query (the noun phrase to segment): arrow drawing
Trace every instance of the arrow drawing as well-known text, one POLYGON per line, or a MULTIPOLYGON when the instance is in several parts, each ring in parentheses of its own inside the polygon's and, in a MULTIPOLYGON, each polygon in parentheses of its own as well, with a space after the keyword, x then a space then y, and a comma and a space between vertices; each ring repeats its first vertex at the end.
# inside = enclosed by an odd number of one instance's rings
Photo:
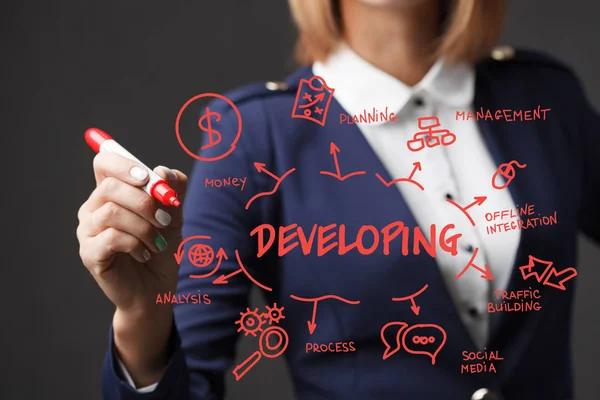
POLYGON ((241 269, 239 269, 227 275, 224 275, 226 274, 220 276, 213 281, 213 284, 226 284, 228 283, 228 279, 231 278, 236 275, 243 272, 241 269))
POLYGON ((312 319, 307 322, 309 333, 312 335, 317 327, 316 320, 317 305, 319 301, 327 299, 333 299, 341 301, 348 304, 355 305, 360 304, 360 301, 351 301, 336 295, 325 295, 320 297, 314 298, 304 298, 291 294, 290 296, 292 299, 304 302, 314 302, 313 308, 312 319))
POLYGON ((420 311, 420 306, 417 306, 415 301, 414 299, 425 291, 428 287, 427 283, 423 288, 413 294, 412 295, 399 298, 392 298, 392 301, 403 301, 410 300, 411 304, 411 310, 412 310, 414 314, 418 316, 420 311))
POLYGON ((338 157, 340 150, 334 142, 331 142, 330 147, 330 154, 332 154, 334 161, 336 172, 335 174, 329 171, 320 171, 321 174, 326 175, 332 176, 341 181, 343 181, 353 176, 362 175, 366 174, 366 171, 357 171, 347 174, 343 176, 341 175, 338 157))
POLYGON ((309 333, 312 335, 314 332, 316 328, 316 315, 318 302, 315 301, 313 307, 312 319, 311 321, 307 321, 309 333))
POLYGON ((472 207, 476 205, 480 206, 484 203, 487 198, 488 197, 482 196, 476 196, 474 197, 475 201, 474 202, 463 208, 457 203, 451 199, 447 198, 446 200, 450 203, 452 204, 464 213, 464 214, 469 220, 472 226, 475 226, 475 223, 469 213, 467 213, 467 210, 472 207))
POLYGON ((290 174, 296 170, 293 168, 284 173, 280 178, 264 167, 267 166, 263 163, 254 162, 254 165, 259 173, 265 172, 264 173, 272 178, 277 181, 276 185, 271 191, 263 192, 257 194, 250 199, 246 204, 245 209, 248 210, 252 202, 258 198, 264 196, 268 196, 274 194, 277 190, 279 186, 286 177, 290 174))
MULTIPOLYGON (((553 262, 539 259, 530 255, 529 256, 529 261, 527 265, 521 266, 519 268, 522 274, 523 280, 527 280, 528 278, 533 277, 537 282, 541 283, 544 278, 548 272, 552 269, 553 262), (540 265, 544 265, 543 270, 540 274, 533 269, 540 265)), ((542 270, 538 268, 540 271, 542 270)))
POLYGON ((389 187, 393 184, 399 182, 408 182, 413 184, 417 186, 420 190, 424 191, 424 187, 418 182, 412 179, 416 172, 417 171, 421 171, 422 169, 421 164, 420 162, 417 162, 413 163, 414 167, 410 174, 408 178, 398 178, 393 180, 389 182, 386 182, 385 180, 380 174, 376 173, 376 175, 381 182, 387 187, 389 187))
POLYGON ((553 267, 548 274, 543 284, 549 286, 565 291, 566 289, 564 283, 578 275, 575 268, 570 267, 558 272, 553 267), (558 283, 550 282, 550 280, 554 277, 558 278, 563 275, 565 275, 565 277, 559 280, 558 283))
POLYGON ((194 236, 191 236, 183 240, 178 247, 177 251, 178 252, 174 253, 174 257, 178 265, 181 264, 182 259, 184 254, 184 250, 183 247, 185 243, 191 240, 196 239, 203 239, 210 240, 211 238, 210 236, 202 235, 198 235, 194 236))
MULTIPOLYGON (((298 108, 307 108, 319 102, 324 100, 325 96, 325 94, 324 93, 320 93, 314 97, 315 100, 307 104, 303 105, 299 105, 298 108)), ((311 96, 307 93, 306 93, 304 98, 308 99, 311 96), (309 97, 307 98, 306 96, 308 95, 309 97)))
POLYGON ((236 248, 235 253, 236 257, 240 270, 235 271, 232 273, 226 275, 222 275, 214 280, 213 284, 228 284, 228 279, 242 272, 257 286, 267 291, 272 291, 272 288, 266 286, 262 284, 252 277, 244 266, 242 262, 237 249, 236 248))
MULTIPOLYGON (((532 277, 538 282, 544 285, 553 287, 563 291, 566 290, 564 283, 574 278, 577 274, 577 269, 570 267, 558 272, 551 261, 546 261, 529 255, 529 264, 519 267, 521 271, 524 281, 532 277), (537 266, 544 265, 542 273, 541 274, 534 270, 537 266), (561 280, 560 277, 564 275, 565 275, 561 280)), ((537 269, 541 272, 541 267, 537 269)))
POLYGON ((478 248, 475 248, 475 249, 471 258, 468 263, 465 267, 455 278, 457 280, 471 267, 482 273, 481 278, 490 280, 494 280, 494 278, 490 269, 488 265, 486 263, 485 265, 485 269, 483 269, 474 264, 473 262, 478 252, 478 248))

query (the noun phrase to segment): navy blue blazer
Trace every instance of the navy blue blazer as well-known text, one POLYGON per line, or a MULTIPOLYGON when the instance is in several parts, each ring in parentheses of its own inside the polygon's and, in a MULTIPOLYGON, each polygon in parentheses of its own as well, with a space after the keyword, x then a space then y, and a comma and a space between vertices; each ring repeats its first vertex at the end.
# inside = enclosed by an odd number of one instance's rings
MULTIPOLYGON (((500 313, 486 347, 504 359, 495 363, 496 373, 464 373, 463 351, 477 351, 450 298, 434 259, 425 252, 404 256, 396 249, 386 255, 380 250, 366 257, 354 249, 341 256, 335 249, 318 258, 315 250, 305 256, 299 247, 280 258, 273 249, 258 258, 256 237, 249 233, 262 223, 278 227, 297 223, 309 235, 312 225, 345 224, 348 238, 364 224, 381 228, 397 220, 412 228, 417 225, 398 190, 385 187, 374 175, 378 172, 388 183, 392 179, 355 125, 339 124, 338 115, 346 112, 332 99, 326 126, 291 117, 299 81, 313 76, 310 67, 299 68, 278 91, 259 83, 225 94, 239 108, 244 128, 234 151, 226 158, 213 162, 195 162, 184 207, 184 237, 208 234, 214 251, 222 247, 228 257, 214 276, 206 279, 190 279, 198 269, 183 256, 178 293, 209 294, 211 304, 176 304, 169 365, 155 392, 141 395, 130 388, 118 372, 111 340, 103 371, 103 398, 108 400, 167 399, 223 399, 225 374, 231 373, 239 325, 234 324, 246 310, 251 280, 241 273, 228 278, 228 284, 213 284, 213 278, 239 270, 235 249, 252 277, 273 291, 261 290, 269 303, 284 307, 285 318, 278 323, 289 335, 289 348, 284 352, 299 400, 426 400, 433 399, 468 400, 477 389, 486 388, 509 400, 528 399, 565 400, 574 398, 571 349, 571 309, 576 281, 569 281, 565 291, 522 278, 518 267, 527 264, 529 255, 554 262, 558 270, 577 265, 577 233, 581 231, 596 240, 600 240, 600 214, 596 192, 600 184, 600 119, 587 102, 580 83, 570 68, 541 53, 517 51, 512 58, 503 60, 485 59, 477 64, 474 109, 548 109, 546 120, 533 122, 479 121, 481 131, 497 165, 516 159, 528 167, 519 171, 508 188, 516 204, 535 204, 535 210, 557 211, 558 224, 522 230, 509 290, 540 289, 540 311, 500 313), (385 347, 379 335, 384 324, 399 320, 411 325, 427 323, 442 326, 448 337, 433 366, 431 357, 400 351, 383 361, 385 347), (355 306, 331 299, 319 302, 315 331, 311 336, 306 324, 312 318, 313 305, 290 298, 291 294, 309 299, 330 294, 361 302, 355 306), (319 173, 335 170, 329 149, 332 141, 340 148, 342 173, 363 170, 368 173, 342 181, 319 173), (306 343, 352 342, 356 350, 337 353, 306 351, 306 343), (273 195, 260 197, 246 209, 247 202, 255 193, 272 191, 275 181, 266 172, 258 172, 253 163, 258 162, 278 177, 294 167, 273 195), (248 177, 244 187, 205 187, 206 178, 248 177), (417 298, 421 311, 417 316, 407 304, 391 302, 392 298, 411 295, 427 284, 429 289, 417 298)), ((222 115, 221 124, 237 127, 237 116, 223 102, 210 105, 222 115)), ((251 370, 243 379, 253 379, 251 370)))

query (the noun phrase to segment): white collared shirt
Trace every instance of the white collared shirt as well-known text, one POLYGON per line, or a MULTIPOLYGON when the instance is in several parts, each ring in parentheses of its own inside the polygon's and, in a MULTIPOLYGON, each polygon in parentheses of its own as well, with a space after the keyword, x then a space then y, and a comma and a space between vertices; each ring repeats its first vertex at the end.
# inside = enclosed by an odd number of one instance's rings
MULTIPOLYGON (((475 120, 456 120, 455 113, 472 107, 475 87, 475 74, 473 69, 463 64, 448 65, 440 58, 417 85, 410 87, 365 61, 346 45, 342 45, 324 61, 313 64, 313 73, 323 78, 329 87, 334 88, 334 97, 350 117, 373 109, 395 113, 395 122, 391 120, 356 124, 392 178, 408 177, 413 170, 415 162, 420 162, 422 168, 412 178, 423 186, 423 191, 413 184, 399 181, 395 184, 423 232, 428 235, 430 225, 443 226, 452 223, 463 236, 459 239, 458 255, 454 256, 446 252, 437 252, 436 261, 459 315, 470 333, 475 344, 482 348, 488 340, 490 323, 487 307, 494 290, 505 290, 515 261, 520 235, 519 229, 489 236, 485 231, 485 212, 516 208, 508 190, 497 190, 492 187, 491 180, 497 168, 481 136, 475 120), (419 129, 417 118, 437 116, 442 129, 447 129, 458 137, 452 145, 429 148, 416 152, 408 150, 407 143, 419 129), (494 275, 494 280, 483 279, 478 271, 470 267, 457 281, 457 276, 469 262, 475 249, 479 249, 473 263, 482 268, 487 264, 494 275), (476 224, 474 228, 463 213, 447 201, 447 196, 464 207, 475 201, 474 196, 487 196, 485 202, 468 210, 476 224)), ((340 123, 336 116, 331 116, 327 123, 340 123)))

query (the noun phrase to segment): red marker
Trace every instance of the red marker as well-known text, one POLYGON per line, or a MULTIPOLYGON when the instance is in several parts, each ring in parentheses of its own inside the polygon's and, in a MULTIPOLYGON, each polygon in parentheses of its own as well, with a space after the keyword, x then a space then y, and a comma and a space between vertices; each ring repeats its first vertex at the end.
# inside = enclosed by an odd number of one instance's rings
POLYGON ((149 172, 149 181, 141 188, 147 193, 164 205, 179 207, 180 203, 177 197, 177 193, 167 183, 167 182, 145 165, 138 159, 120 145, 109 135, 103 131, 97 128, 89 128, 84 135, 86 142, 96 153, 101 152, 113 152, 137 162, 149 172))

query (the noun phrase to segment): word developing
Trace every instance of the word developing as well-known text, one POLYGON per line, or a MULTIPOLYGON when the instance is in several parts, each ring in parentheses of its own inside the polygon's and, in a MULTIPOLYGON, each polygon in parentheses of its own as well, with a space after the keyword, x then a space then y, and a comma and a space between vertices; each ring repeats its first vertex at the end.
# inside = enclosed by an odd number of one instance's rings
MULTIPOLYGON (((371 225, 365 225, 360 228, 353 242, 347 243, 345 224, 338 225, 334 223, 326 226, 313 225, 308 237, 302 227, 297 224, 282 226, 277 229, 271 225, 265 224, 260 225, 251 231, 250 236, 258 235, 258 250, 257 257, 262 257, 273 245, 278 237, 278 254, 281 258, 299 245, 304 255, 309 255, 315 248, 314 244, 315 234, 317 238, 316 243, 317 256, 321 257, 337 247, 339 255, 343 255, 356 248, 360 254, 365 255, 373 254, 381 244, 383 255, 390 255, 390 243, 402 233, 402 240, 401 249, 404 256, 409 254, 410 229, 401 221, 396 221, 379 230, 371 225), (266 233, 270 236, 266 240, 266 233), (328 230, 333 232, 327 234, 328 230), (337 236, 338 241, 334 241, 337 236)), ((420 254, 421 245, 431 257, 436 257, 436 225, 432 224, 430 228, 429 243, 419 227, 414 227, 412 237, 413 241, 412 252, 416 255, 420 254)), ((439 235, 439 245, 442 250, 455 256, 457 252, 458 239, 463 235, 459 233, 447 237, 448 232, 456 227, 453 223, 443 227, 439 235)))

